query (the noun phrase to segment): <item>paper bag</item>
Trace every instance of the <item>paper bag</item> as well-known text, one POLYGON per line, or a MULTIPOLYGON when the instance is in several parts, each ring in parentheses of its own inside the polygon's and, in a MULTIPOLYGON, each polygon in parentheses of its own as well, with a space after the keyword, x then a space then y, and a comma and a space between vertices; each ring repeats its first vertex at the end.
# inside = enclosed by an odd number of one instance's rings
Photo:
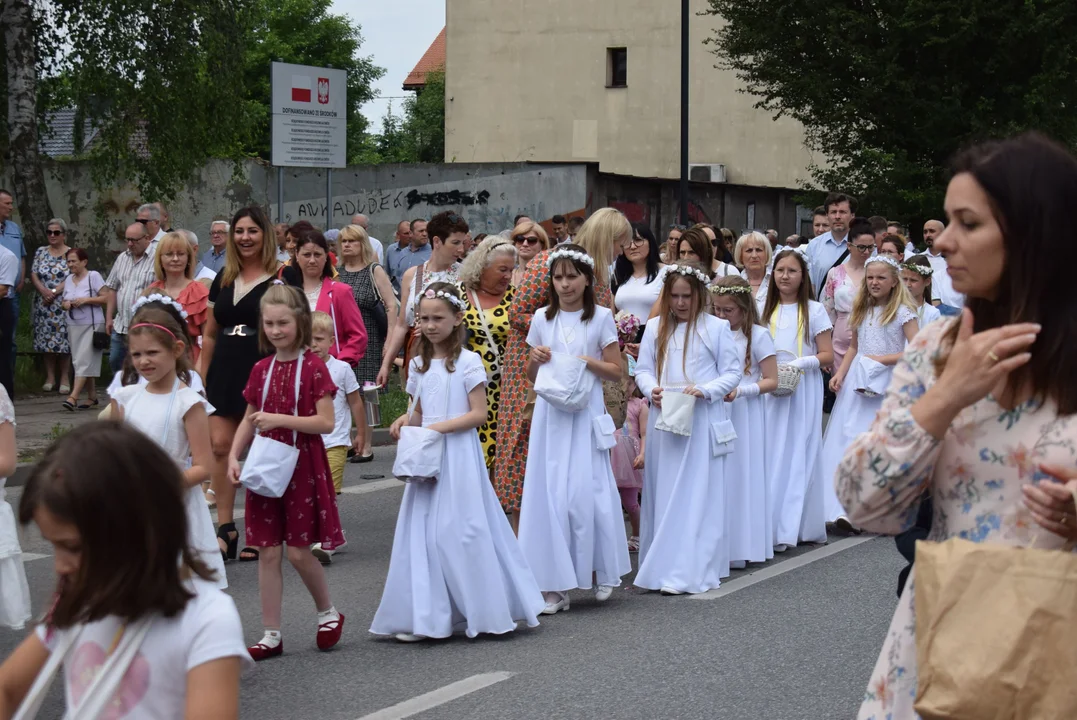
POLYGON ((1077 557, 1072 552, 1012 547, 953 538, 941 543, 918 541, 916 545, 915 585, 916 641, 919 674, 915 709, 924 720, 1039 720, 1077 718, 1077 684, 1073 680, 1073 669, 1077 664, 1077 557))

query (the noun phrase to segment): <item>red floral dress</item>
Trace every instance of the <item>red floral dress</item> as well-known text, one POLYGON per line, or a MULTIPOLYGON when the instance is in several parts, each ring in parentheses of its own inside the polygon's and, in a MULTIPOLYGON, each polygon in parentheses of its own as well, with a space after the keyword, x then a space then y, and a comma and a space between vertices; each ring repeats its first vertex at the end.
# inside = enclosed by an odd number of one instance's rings
MULTIPOLYGON (((542 251, 526 265, 525 273, 509 307, 509 328, 501 380, 501 403, 498 416, 497 452, 493 472, 494 487, 505 512, 519 512, 530 433, 530 420, 522 417, 530 385, 526 373, 529 351, 526 339, 534 312, 548 304, 548 273, 546 262, 550 251, 542 251)), ((612 308, 612 297, 608 284, 596 283, 595 289, 597 305, 612 308)))
MULTIPOLYGON (((201 350, 199 340, 202 334, 202 329, 207 319, 209 308, 208 298, 210 290, 200 282, 192 280, 175 299, 188 314, 187 320, 188 332, 192 340, 192 346, 190 350, 192 362, 197 363, 201 350)), ((159 289, 164 295, 164 281, 154 281, 148 288, 159 289)))
MULTIPOLYGON (((299 458, 290 485, 281 498, 270 498, 246 491, 246 545, 254 547, 271 547, 285 543, 292 547, 306 546, 319 541, 327 549, 334 549, 344 543, 331 474, 321 435, 298 433, 299 458)), ((255 365, 243 393, 247 403, 257 409, 272 413, 295 414, 295 372, 298 361, 276 362, 264 407, 262 403, 263 388, 272 357, 266 357, 255 365)), ((336 389, 325 363, 310 351, 304 353, 299 398, 299 417, 315 416, 317 400, 325 396, 334 396, 336 389)), ((292 445, 292 430, 277 428, 265 434, 272 439, 292 445)))

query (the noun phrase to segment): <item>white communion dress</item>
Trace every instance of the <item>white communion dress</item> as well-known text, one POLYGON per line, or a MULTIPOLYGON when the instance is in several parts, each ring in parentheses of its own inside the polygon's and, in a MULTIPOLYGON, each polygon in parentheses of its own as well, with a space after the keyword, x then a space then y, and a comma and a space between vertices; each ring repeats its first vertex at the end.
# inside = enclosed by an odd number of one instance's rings
MULTIPOLYGON (((379 635, 411 634, 432 638, 445 638, 460 630, 472 638, 481 633, 502 634, 515 630, 518 620, 535 627, 545 603, 490 482, 476 428, 445 435, 441 470, 436 483, 407 483, 398 515, 387 580, 369 632, 379 635)), ((421 402, 423 427, 464 415, 470 410, 469 391, 488 382, 480 356, 463 349, 451 373, 443 360, 433 359, 427 372, 419 372, 419 358, 413 359, 407 385, 407 393, 421 402)))
POLYGON ((715 455, 714 427, 729 418, 724 397, 741 381, 744 355, 739 356, 728 322, 703 313, 689 337, 688 323, 679 323, 670 337, 661 379, 656 369, 656 343, 662 317, 648 321, 641 344, 635 379, 644 397, 650 398, 653 388, 661 387, 666 398, 694 384, 706 397, 695 400, 690 433, 685 435, 655 428, 663 413, 656 407, 649 415, 641 509, 639 566, 634 585, 653 590, 667 589, 680 593, 701 593, 719 586, 721 578, 729 574, 729 555, 726 507, 727 454, 715 455))
MULTIPOLYGON (((0 626, 20 630, 31 617, 31 601, 29 588, 24 568, 16 521, 12 507, 6 500, 5 478, 0 478, 0 626)), ((0 424, 9 423, 14 427, 16 425, 13 405, 5 389, 0 385, 0 424)))

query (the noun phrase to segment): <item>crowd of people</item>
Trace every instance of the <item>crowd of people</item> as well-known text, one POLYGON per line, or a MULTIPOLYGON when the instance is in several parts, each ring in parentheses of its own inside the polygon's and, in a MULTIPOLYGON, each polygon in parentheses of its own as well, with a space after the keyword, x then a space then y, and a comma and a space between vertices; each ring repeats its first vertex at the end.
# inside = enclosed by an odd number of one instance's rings
MULTIPOLYGON (((713 591, 734 568, 765 562, 801 543, 826 543, 828 530, 1055 546, 1077 538, 1077 514, 1063 482, 1077 475, 1077 440, 1069 426, 1076 402, 1066 383, 1068 315, 1066 210, 1077 191, 1077 161, 1065 150, 1033 134, 972 150, 958 158, 941 219, 923 224, 924 252, 909 243, 900 224, 858 216, 855 198, 832 192, 815 214, 813 240, 708 226, 672 226, 661 244, 650 228, 606 207, 583 219, 554 216, 548 226, 521 215, 505 233, 473 237, 465 220, 452 211, 399 224, 388 248, 370 237, 363 217, 326 233, 307 223, 273 228, 261 208, 247 207, 212 227, 213 247, 200 260, 186 232, 161 230, 160 208, 146 204, 126 233, 128 247, 104 282, 60 234, 34 260, 67 267, 33 277, 67 314, 65 344, 75 367, 74 409, 83 385, 97 404, 87 353, 100 355, 106 341, 120 380, 109 393, 109 423, 91 423, 59 441, 35 470, 20 500, 19 521, 36 523, 55 548, 61 584, 51 615, 0 669, 0 712, 20 703, 51 652, 68 649, 79 629, 120 649, 147 614, 160 613, 182 638, 155 658, 190 649, 218 674, 194 685, 232 708, 241 666, 284 654, 281 603, 285 555, 317 606, 316 646, 326 651, 341 641, 346 617, 333 604, 326 566, 347 542, 337 507, 346 456, 363 463, 373 457, 361 390, 386 388, 398 370, 411 404, 389 429, 397 444, 394 474, 405 483, 383 595, 369 632, 403 642, 509 632, 569 609, 569 591, 585 588, 605 603, 639 560, 633 585, 672 596, 713 591), (263 636, 245 650, 238 614, 227 595, 226 560, 258 561, 263 636), (154 502, 155 512, 124 515, 123 524, 146 537, 121 564, 95 565, 109 519, 86 511, 119 495, 123 509, 154 502), (155 591, 138 596, 117 577, 135 566, 157 578, 155 591), (237 487, 246 487, 245 535, 241 541, 233 518, 237 487), (217 504, 219 526, 214 530, 207 501, 217 504), (88 456, 110 457, 106 474, 88 456), (92 316, 104 304, 102 332, 92 316)), ((862 717, 913 717, 916 671, 912 583, 903 576, 899 607, 864 702, 862 717)), ((17 626, 30 619, 25 580, 0 552, 0 622, 17 626)), ((0 395, 0 475, 14 454, 14 418, 8 397, 0 395)), ((15 529, 10 509, 0 519, 0 551, 15 529)), ((178 701, 162 687, 155 702, 178 701)), ((66 377, 57 357, 54 383, 66 377)))

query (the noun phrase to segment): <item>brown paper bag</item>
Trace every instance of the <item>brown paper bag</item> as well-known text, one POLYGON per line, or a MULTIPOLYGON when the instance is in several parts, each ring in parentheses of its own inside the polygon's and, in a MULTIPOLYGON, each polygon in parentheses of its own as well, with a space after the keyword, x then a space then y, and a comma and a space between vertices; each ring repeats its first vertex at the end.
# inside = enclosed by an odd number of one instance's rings
POLYGON ((915 709, 924 720, 1044 720, 1077 718, 1077 682, 1073 681, 1077 658, 1077 555, 1067 551, 1012 547, 953 538, 942 543, 916 542, 915 595, 918 684, 915 709))

